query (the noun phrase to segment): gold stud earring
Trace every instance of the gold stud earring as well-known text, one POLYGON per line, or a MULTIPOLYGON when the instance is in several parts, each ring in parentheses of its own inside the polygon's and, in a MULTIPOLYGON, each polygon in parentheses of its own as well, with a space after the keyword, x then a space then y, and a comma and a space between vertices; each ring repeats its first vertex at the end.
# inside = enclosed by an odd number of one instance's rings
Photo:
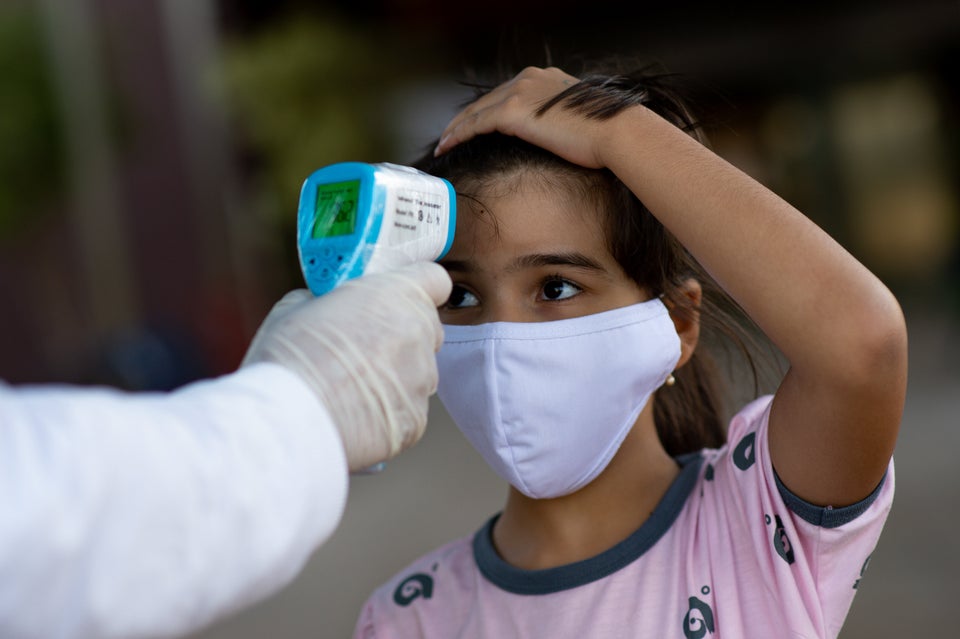
POLYGON ((671 374, 666 378, 665 383, 666 386, 671 386, 675 385, 676 381, 676 379, 673 374, 671 374))

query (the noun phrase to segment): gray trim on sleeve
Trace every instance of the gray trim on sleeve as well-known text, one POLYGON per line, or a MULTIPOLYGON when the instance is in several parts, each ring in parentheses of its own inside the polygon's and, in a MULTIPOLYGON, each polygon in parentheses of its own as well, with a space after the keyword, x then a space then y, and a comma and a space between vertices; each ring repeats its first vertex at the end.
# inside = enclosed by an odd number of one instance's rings
POLYGON ((836 528, 854 520, 869 508, 879 495, 887 476, 886 472, 873 492, 861 501, 848 506, 838 508, 817 506, 806 501, 792 493, 783 483, 774 468, 774 476, 778 490, 785 503, 791 511, 805 521, 814 525, 829 529, 836 528))

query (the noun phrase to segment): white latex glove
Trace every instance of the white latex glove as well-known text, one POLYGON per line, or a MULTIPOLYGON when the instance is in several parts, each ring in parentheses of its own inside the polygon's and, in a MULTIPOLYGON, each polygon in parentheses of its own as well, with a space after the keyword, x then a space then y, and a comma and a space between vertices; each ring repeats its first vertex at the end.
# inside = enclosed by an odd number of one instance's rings
POLYGON ((389 272, 367 275, 347 282, 318 299, 305 289, 292 290, 273 307, 258 331, 243 361, 243 365, 266 361, 281 364, 304 379, 330 413, 341 436, 351 472, 364 469, 391 458, 420 439, 426 426, 429 397, 436 392, 438 377, 435 355, 444 338, 436 308, 448 299, 452 283, 443 266, 423 262, 389 272))

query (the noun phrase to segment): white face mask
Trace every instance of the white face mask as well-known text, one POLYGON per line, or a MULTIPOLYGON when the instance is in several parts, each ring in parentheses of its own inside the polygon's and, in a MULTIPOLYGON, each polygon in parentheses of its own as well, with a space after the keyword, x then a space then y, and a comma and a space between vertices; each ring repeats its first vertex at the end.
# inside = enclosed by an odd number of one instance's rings
POLYGON ((653 392, 661 386, 674 369, 680 357, 680 340, 667 310, 659 298, 622 308, 570 319, 538 323, 497 322, 471 326, 444 325, 445 341, 437 356, 439 374, 438 395, 460 430, 499 475, 532 498, 552 498, 572 493, 595 479, 610 462, 653 392))

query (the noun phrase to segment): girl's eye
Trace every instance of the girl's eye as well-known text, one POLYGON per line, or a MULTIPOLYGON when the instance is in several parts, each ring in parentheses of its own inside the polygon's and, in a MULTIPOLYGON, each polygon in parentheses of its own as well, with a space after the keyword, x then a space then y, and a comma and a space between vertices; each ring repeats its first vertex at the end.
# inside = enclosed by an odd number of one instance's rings
POLYGON ((576 295, 582 291, 580 287, 566 280, 559 278, 551 278, 544 283, 542 287, 542 294, 544 299, 551 301, 556 301, 570 298, 576 295))
POLYGON ((478 297, 463 287, 455 284, 452 289, 450 296, 444 306, 448 309, 456 309, 477 306, 479 303, 478 297))

